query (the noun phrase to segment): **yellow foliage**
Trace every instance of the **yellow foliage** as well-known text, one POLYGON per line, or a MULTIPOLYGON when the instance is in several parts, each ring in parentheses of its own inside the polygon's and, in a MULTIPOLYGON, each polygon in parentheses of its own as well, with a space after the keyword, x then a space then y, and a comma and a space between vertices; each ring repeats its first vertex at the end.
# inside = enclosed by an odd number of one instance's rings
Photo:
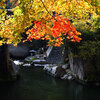
MULTIPOLYGON (((49 26, 51 25, 52 27, 52 22, 49 20, 53 17, 51 16, 57 15, 55 14, 61 15, 65 17, 69 20, 71 20, 75 22, 78 22, 78 20, 84 20, 84 21, 88 19, 89 18, 89 14, 91 14, 96 17, 98 15, 96 15, 94 7, 91 4, 90 0, 87 2, 84 0, 19 0, 20 5, 13 9, 12 10, 14 13, 14 15, 7 17, 6 12, 7 14, 5 7, 7 6, 4 4, 5 0, 1 0, 0 3, 0 7, 1 7, 4 9, 0 9, 0 36, 2 40, 2 42, 0 42, 0 44, 5 43, 11 44, 10 43, 16 44, 21 41, 21 36, 25 31, 26 28, 31 26, 33 24, 32 21, 44 21, 45 24, 48 24, 49 22, 49 25, 47 25, 49 28, 47 29, 51 29, 50 28, 49 26), (6 17, 7 19, 5 19, 5 15, 6 17)), ((45 32, 45 30, 42 30, 44 31, 39 33, 42 37, 45 32)), ((97 8, 100 12, 100 6, 99 6, 97 8)), ((47 34, 51 34, 49 30, 47 34)), ((36 36, 35 34, 34 37, 36 36)), ((40 37, 35 37, 38 38, 40 37)))

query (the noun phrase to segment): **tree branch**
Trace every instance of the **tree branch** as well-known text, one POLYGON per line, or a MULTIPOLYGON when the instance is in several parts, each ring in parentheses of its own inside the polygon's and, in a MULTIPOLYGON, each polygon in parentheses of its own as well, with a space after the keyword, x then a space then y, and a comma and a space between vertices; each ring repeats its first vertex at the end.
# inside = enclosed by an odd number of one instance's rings
POLYGON ((48 13, 48 14, 52 16, 49 12, 45 5, 43 1, 41 0, 42 3, 44 7, 48 13))

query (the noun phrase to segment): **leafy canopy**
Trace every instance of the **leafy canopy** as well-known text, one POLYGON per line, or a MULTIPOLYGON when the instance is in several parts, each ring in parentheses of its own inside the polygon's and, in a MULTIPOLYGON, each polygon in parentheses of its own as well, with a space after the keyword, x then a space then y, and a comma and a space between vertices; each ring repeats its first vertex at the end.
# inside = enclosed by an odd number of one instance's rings
POLYGON ((19 0, 19 6, 11 10, 14 12, 14 15, 8 16, 5 14, 7 13, 6 8, 5 10, 6 5, 4 5, 5 0, 1 0, 0 3, 0 37, 1 37, 0 41, 0 45, 2 45, 4 43, 10 44, 11 43, 16 44, 21 41, 22 38, 21 35, 24 34, 25 30, 29 27, 33 25, 33 28, 27 31, 28 37, 29 40, 34 39, 45 39, 49 41, 49 45, 59 46, 64 43, 63 42, 64 39, 68 39, 75 42, 80 42, 81 38, 80 38, 77 36, 81 34, 80 33, 76 31, 72 24, 69 20, 71 20, 74 22, 72 23, 79 21, 77 20, 82 20, 84 21, 88 19, 89 18, 89 14, 96 15, 94 7, 90 4, 88 3, 84 0, 19 0), (34 22, 34 23, 31 22, 35 21, 34 22))

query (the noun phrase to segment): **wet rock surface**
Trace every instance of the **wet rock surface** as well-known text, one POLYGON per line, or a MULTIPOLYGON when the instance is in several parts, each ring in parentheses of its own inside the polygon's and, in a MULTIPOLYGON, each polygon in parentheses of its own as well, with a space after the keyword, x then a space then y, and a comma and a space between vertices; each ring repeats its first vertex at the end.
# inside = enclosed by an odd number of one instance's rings
POLYGON ((23 59, 29 55, 29 48, 27 43, 20 43, 16 46, 10 45, 9 48, 9 54, 11 58, 18 59, 23 59))
POLYGON ((50 75, 51 75, 58 78, 62 79, 66 80, 64 79, 72 80, 75 78, 72 76, 72 72, 68 69, 64 69, 60 66, 54 65, 45 65, 43 69, 44 71, 50 75))
MULTIPOLYGON (((22 66, 26 67, 24 66, 28 67, 32 66, 37 67, 42 67, 44 71, 50 75, 58 78, 66 80, 64 79, 67 79, 72 80, 73 78, 71 74, 68 73, 70 72, 65 70, 68 70, 68 64, 61 64, 64 60, 64 57, 61 52, 62 52, 63 48, 55 48, 53 49, 52 47, 48 47, 47 51, 44 51, 46 52, 41 54, 41 50, 43 51, 42 49, 38 49, 40 50, 34 52, 34 56, 33 54, 29 54, 31 55, 27 57, 22 61, 23 60, 16 60, 13 62, 17 65, 22 66), (59 61, 60 64, 58 64, 59 61), (57 58, 56 56, 57 54, 57 58), (46 56, 46 60, 45 58, 46 56)), ((30 50, 33 51, 35 50, 30 50)))
POLYGON ((93 84, 100 83, 100 63, 96 63, 100 61, 99 58, 98 60, 96 56, 96 62, 94 58, 94 61, 93 58, 90 58, 86 60, 81 59, 83 58, 78 57, 74 57, 70 56, 69 60, 70 68, 74 77, 80 82, 82 83, 93 84))
POLYGON ((62 47, 53 47, 53 48, 50 54, 46 60, 47 60, 47 62, 54 64, 59 64, 64 63, 65 56, 63 55, 65 54, 62 54, 64 48, 62 47))
MULTIPOLYGON (((73 80, 74 79, 79 80, 83 83, 87 83, 90 81, 86 79, 85 80, 85 76, 89 76, 90 75, 94 76, 98 74, 98 78, 99 78, 99 74, 97 73, 93 73, 94 71, 92 63, 91 64, 92 69, 88 66, 90 66, 87 62, 85 63, 86 62, 83 63, 82 59, 77 57, 70 56, 69 58, 69 62, 65 63, 64 64, 65 57, 66 56, 62 54, 63 48, 53 47, 53 48, 51 47, 47 47, 49 48, 45 51, 42 50, 44 49, 39 49, 39 50, 34 52, 34 50, 31 50, 33 54, 31 54, 22 61, 18 60, 13 62, 16 63, 18 65, 29 67, 31 66, 38 67, 42 67, 45 72, 54 77, 55 77, 65 80, 65 79, 69 80, 73 80), (92 70, 92 75, 91 73, 92 70)), ((99 66, 96 67, 99 68, 99 66)), ((98 61, 98 63, 97 66, 99 63, 98 61)), ((92 78, 94 78, 93 76, 92 78)), ((97 81, 96 83, 98 83, 97 81)))

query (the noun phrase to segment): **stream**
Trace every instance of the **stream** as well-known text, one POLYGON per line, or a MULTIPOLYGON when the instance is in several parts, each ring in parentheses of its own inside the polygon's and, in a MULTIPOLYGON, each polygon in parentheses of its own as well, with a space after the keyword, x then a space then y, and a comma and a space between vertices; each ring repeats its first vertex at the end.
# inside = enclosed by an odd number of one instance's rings
POLYGON ((48 75, 47 74, 43 72, 42 68, 28 67, 22 67, 20 70, 21 76, 16 82, 0 83, 0 100, 100 100, 100 89, 99 87, 87 86, 82 85, 76 82, 64 80, 58 79, 48 75))

